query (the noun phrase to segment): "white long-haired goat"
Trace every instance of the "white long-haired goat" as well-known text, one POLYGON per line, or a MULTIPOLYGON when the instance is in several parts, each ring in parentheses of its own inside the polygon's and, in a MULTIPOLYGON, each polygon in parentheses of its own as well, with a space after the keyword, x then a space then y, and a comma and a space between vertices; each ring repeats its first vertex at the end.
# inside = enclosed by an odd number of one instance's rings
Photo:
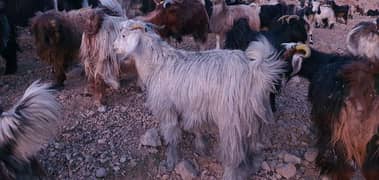
POLYGON ((244 179, 245 170, 251 162, 253 154, 257 153, 257 144, 260 140, 262 126, 273 119, 273 114, 270 107, 269 94, 274 91, 275 82, 279 81, 279 76, 284 70, 285 62, 278 60, 278 54, 266 39, 262 38, 257 42, 252 42, 246 52, 235 50, 217 50, 194 52, 179 50, 172 47, 151 30, 148 25, 138 21, 130 20, 122 23, 122 30, 114 45, 117 53, 133 58, 139 75, 147 90, 147 104, 151 111, 160 121, 161 132, 168 147, 167 154, 167 164, 169 168, 173 168, 178 159, 177 145, 180 141, 181 129, 194 131, 196 136, 195 145, 199 152, 204 152, 205 145, 199 130, 204 123, 215 123, 219 130, 221 157, 224 167, 224 178, 229 180, 244 179))
POLYGON ((61 113, 61 105, 56 100, 48 84, 41 84, 37 81, 28 87, 23 96, 9 111, 2 112, 0 108, 0 177, 7 179, 32 179, 43 176, 40 171, 37 160, 34 157, 41 148, 43 144, 47 142, 54 134, 56 129, 57 123, 61 113))

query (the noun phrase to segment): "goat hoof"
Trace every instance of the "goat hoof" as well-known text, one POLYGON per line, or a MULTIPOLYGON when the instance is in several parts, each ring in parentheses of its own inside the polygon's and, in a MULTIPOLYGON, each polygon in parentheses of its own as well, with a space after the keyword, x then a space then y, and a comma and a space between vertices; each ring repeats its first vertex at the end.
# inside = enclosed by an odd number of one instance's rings
POLYGON ((176 150, 172 149, 170 151, 170 147, 169 150, 167 152, 167 156, 166 165, 167 169, 171 171, 174 170, 175 167, 179 159, 178 155, 176 150))
POLYGON ((210 153, 207 148, 208 143, 206 138, 204 137, 200 138, 196 138, 195 141, 195 152, 201 156, 205 157, 210 155, 210 153))

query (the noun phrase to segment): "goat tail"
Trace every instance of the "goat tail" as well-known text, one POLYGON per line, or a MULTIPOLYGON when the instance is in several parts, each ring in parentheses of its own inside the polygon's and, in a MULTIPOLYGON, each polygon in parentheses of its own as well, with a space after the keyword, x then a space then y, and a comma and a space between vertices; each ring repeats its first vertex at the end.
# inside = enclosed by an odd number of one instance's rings
POLYGON ((285 71, 286 62, 279 59, 279 53, 270 43, 264 36, 258 36, 257 41, 252 41, 249 45, 245 52, 246 56, 251 60, 250 63, 251 71, 255 79, 255 84, 259 85, 260 89, 256 92, 257 96, 261 94, 263 104, 261 106, 265 108, 259 108, 262 112, 257 112, 259 117, 265 122, 269 121, 273 122, 273 114, 270 107, 270 102, 269 97, 270 93, 275 93, 276 91, 275 85, 280 82, 280 77, 285 71))
POLYGON ((123 17, 126 16, 125 10, 122 7, 118 0, 100 0, 101 5, 108 10, 112 12, 109 14, 111 14, 115 16, 123 17))
POLYGON ((56 126, 61 114, 61 106, 57 101, 52 93, 53 90, 49 89, 51 85, 38 83, 40 81, 36 81, 28 87, 23 96, 9 111, 0 114, 0 146, 10 143, 15 143, 15 155, 26 160, 37 153, 41 147, 55 132, 56 126))

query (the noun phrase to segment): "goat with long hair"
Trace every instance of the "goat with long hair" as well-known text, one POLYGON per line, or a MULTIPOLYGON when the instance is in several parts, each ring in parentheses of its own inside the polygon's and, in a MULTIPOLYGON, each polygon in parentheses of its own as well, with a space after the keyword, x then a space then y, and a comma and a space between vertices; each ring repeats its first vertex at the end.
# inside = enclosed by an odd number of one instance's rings
POLYGON ((63 87, 66 77, 65 72, 72 64, 79 63, 79 54, 83 32, 90 35, 96 34, 100 28, 102 21, 103 14, 109 13, 113 13, 122 9, 115 1, 117 0, 101 0, 102 8, 85 8, 77 10, 65 11, 61 12, 53 10, 38 14, 31 21, 31 29, 33 33, 36 44, 37 54, 41 59, 43 61, 51 65, 52 65, 55 78, 55 82, 54 86, 58 88, 63 87))
POLYGON ((321 174, 327 175, 334 180, 347 179, 351 179, 354 174, 354 165, 362 170, 363 174, 367 180, 379 179, 379 159, 377 153, 379 150, 377 143, 378 135, 379 119, 377 115, 379 112, 379 81, 378 77, 379 71, 379 59, 373 56, 369 57, 368 54, 357 54, 357 56, 347 55, 328 54, 312 49, 308 49, 306 55, 302 53, 297 53, 293 56, 291 64, 294 64, 293 74, 297 74, 309 80, 310 82, 308 97, 312 105, 311 117, 318 131, 317 132, 318 137, 316 145, 319 150, 316 160, 316 164, 321 168, 321 174))
MULTIPOLYGON (((299 42, 306 43, 308 39, 308 32, 310 28, 309 24, 302 18, 293 15, 291 16, 284 16, 279 18, 277 22, 272 24, 270 31, 265 31, 259 32, 251 30, 246 19, 241 19, 234 23, 233 27, 227 34, 225 44, 225 49, 235 49, 244 50, 248 47, 250 42, 258 40, 259 37, 263 36, 267 38, 274 47, 278 50, 283 50, 282 43, 299 42)), ((275 99, 275 95, 273 92, 270 96, 272 110, 276 112, 275 99)), ((277 86, 278 91, 280 88, 280 83, 277 86)))
POLYGON ((177 146, 181 138, 181 129, 194 131, 196 136, 195 145, 199 152, 204 152, 206 147, 202 140, 201 127, 207 123, 213 123, 219 128, 221 159, 224 166, 224 179, 231 180, 244 179, 249 166, 255 157, 255 153, 259 153, 257 145, 263 134, 260 129, 267 123, 273 121, 273 114, 270 107, 269 94, 275 91, 275 84, 279 79, 285 65, 285 61, 278 61, 279 55, 264 37, 259 38, 259 41, 252 42, 246 51, 232 50, 217 50, 194 52, 190 52, 182 50, 177 50, 164 41, 146 24, 138 21, 129 20, 123 23, 121 32, 114 44, 117 53, 133 58, 138 72, 142 81, 146 86, 147 92, 147 104, 151 111, 160 121, 161 132, 167 145, 167 164, 169 168, 173 168, 178 160, 178 154, 177 146))
POLYGON ((259 14, 260 8, 256 6, 242 5, 236 5, 228 6, 224 0, 217 0, 214 4, 212 14, 210 18, 210 29, 212 33, 216 33, 216 48, 220 49, 223 43, 221 43, 225 38, 226 33, 231 29, 235 21, 242 18, 246 18, 248 20, 250 28, 253 30, 258 31, 260 30, 260 21, 259 14))
POLYGON ((163 28, 159 29, 158 31, 161 36, 166 39, 174 38, 179 42, 181 42, 184 35, 192 35, 199 49, 204 49, 204 46, 207 40, 209 29, 209 19, 206 8, 205 6, 208 0, 205 1, 201 0, 154 0, 156 3, 156 8, 145 16, 139 17, 137 18, 143 21, 152 23, 163 28))
POLYGON ((124 11, 116 0, 112 0, 108 7, 113 7, 112 15, 106 14, 97 14, 101 20, 100 26, 93 27, 92 25, 88 26, 87 30, 96 30, 98 33, 92 33, 89 31, 85 30, 82 37, 82 42, 80 48, 80 58, 85 67, 85 72, 89 83, 89 87, 93 94, 95 99, 95 104, 99 106, 105 104, 103 96, 107 85, 115 89, 119 88, 120 63, 121 59, 115 53, 113 49, 113 43, 116 39, 121 29, 120 23, 128 19, 124 15, 124 11))
POLYGON ((90 8, 83 8, 85 9, 74 10, 67 12, 61 12, 53 10, 38 14, 31 21, 31 28, 36 44, 37 54, 41 60, 51 65, 52 65, 55 78, 55 87, 63 87, 63 84, 66 79, 65 70, 75 63, 79 63, 79 50, 80 48, 82 35, 86 24, 100 24, 100 21, 95 14, 101 11, 90 8))
POLYGON ((356 25, 349 33, 347 37, 347 47, 350 53, 356 56, 360 55, 364 55, 370 58, 376 57, 379 58, 379 18, 374 22, 362 22, 356 25))
POLYGON ((28 87, 21 99, 9 110, 4 112, 0 109, 0 177, 5 180, 22 179, 42 179, 44 175, 43 171, 35 157, 37 153, 42 147, 54 134, 56 130, 57 124, 61 114, 61 106, 56 100, 48 84, 42 84, 37 81, 28 87))

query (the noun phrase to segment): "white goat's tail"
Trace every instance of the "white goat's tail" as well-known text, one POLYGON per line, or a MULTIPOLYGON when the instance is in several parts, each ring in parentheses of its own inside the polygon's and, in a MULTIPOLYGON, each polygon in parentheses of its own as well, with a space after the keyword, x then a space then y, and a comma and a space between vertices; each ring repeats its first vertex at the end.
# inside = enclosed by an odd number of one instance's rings
POLYGON ((121 17, 126 16, 126 12, 125 11, 122 7, 122 6, 119 2, 118 0, 100 0, 101 5, 112 12, 115 16, 119 16, 121 17))
POLYGON ((259 36, 257 41, 252 41, 249 45, 245 52, 246 56, 251 60, 250 66, 254 76, 256 80, 255 84, 259 85, 260 89, 258 93, 264 94, 262 102, 265 103, 262 105, 266 108, 260 108, 262 109, 266 109, 266 112, 257 112, 258 114, 265 122, 273 120, 273 115, 271 111, 269 97, 269 93, 275 93, 276 89, 275 85, 279 83, 281 79, 281 75, 285 72, 286 62, 279 59, 280 54, 279 53, 264 36, 259 36))
POLYGON ((51 136, 55 133, 58 120, 61 114, 61 106, 57 101, 52 93, 53 90, 49 89, 50 85, 46 84, 40 84, 39 81, 36 81, 28 87, 23 96, 9 111, 0 114, 0 146, 9 143, 15 143, 14 155, 18 157, 26 160, 37 153, 44 143, 46 143, 51 136))

